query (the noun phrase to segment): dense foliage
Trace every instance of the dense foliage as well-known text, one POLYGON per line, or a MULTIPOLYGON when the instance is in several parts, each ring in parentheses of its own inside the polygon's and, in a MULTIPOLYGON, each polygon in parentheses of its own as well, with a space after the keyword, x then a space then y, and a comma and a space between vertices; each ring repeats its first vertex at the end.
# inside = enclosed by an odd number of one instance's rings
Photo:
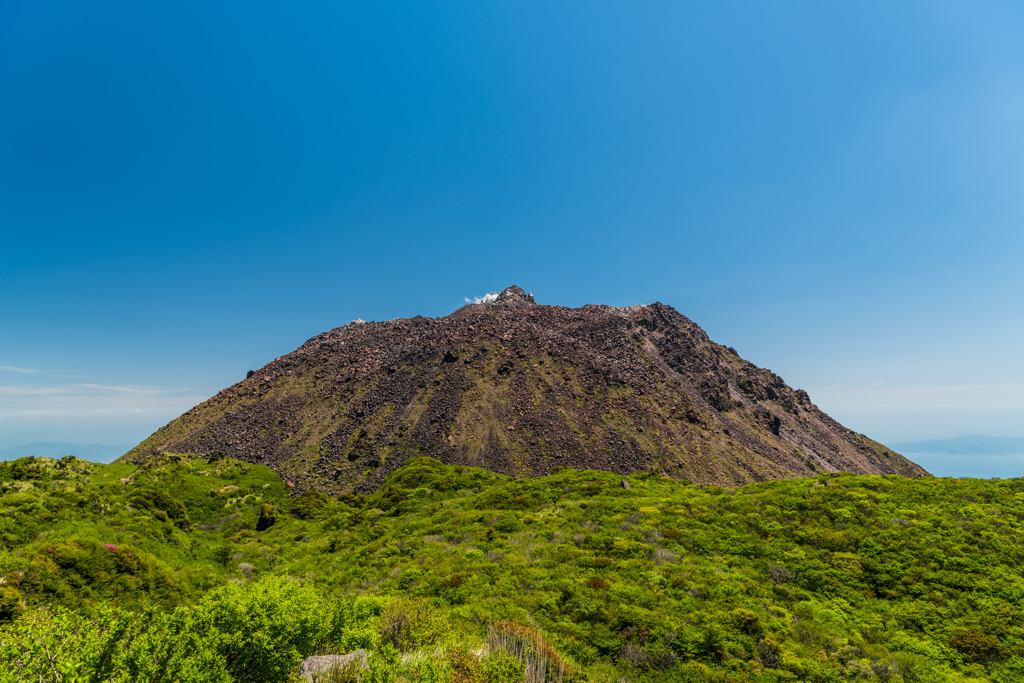
POLYGON ((233 460, 169 456, 138 466, 27 458, 0 466, 0 668, 10 680, 287 680, 305 655, 371 649, 366 680, 536 680, 657 681, 1024 680, 1024 534, 1024 480, 969 480, 837 475, 754 484, 735 489, 695 486, 643 473, 623 478, 604 472, 564 470, 540 479, 514 479, 422 458, 409 461, 373 495, 333 498, 310 491, 294 498, 270 469, 233 460))

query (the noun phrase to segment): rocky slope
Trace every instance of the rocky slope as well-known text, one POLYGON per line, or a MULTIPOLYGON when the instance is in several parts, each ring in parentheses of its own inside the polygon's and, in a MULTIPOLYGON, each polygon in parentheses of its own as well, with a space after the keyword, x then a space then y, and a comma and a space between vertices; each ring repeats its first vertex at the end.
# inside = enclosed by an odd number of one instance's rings
POLYGON ((371 491, 410 456, 427 455, 447 463, 481 466, 516 476, 543 475, 560 466, 627 472, 647 470, 700 483, 730 484, 838 471, 926 476, 924 469, 879 444, 840 425, 812 404, 806 392, 788 387, 781 378, 740 358, 732 349, 715 344, 696 324, 662 303, 622 308, 590 305, 577 309, 538 305, 520 287, 508 287, 492 302, 468 305, 441 319, 413 318, 374 323, 355 322, 317 336, 166 425, 122 458, 136 462, 159 453, 223 454, 275 468, 296 490, 371 491))

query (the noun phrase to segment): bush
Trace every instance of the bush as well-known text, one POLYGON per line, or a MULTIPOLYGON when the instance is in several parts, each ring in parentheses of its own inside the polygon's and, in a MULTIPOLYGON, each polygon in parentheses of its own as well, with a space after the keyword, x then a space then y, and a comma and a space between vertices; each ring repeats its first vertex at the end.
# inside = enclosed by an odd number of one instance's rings
POLYGON ((646 652, 646 659, 648 666, 655 670, 664 671, 671 669, 679 662, 679 656, 670 649, 664 647, 651 649, 646 652))
POLYGON ((333 608, 312 585, 279 577, 270 577, 245 585, 230 584, 210 592, 195 608, 181 614, 181 631, 202 635, 208 645, 224 658, 228 670, 236 679, 254 682, 286 681, 289 674, 312 649, 331 634, 334 620, 333 608))
POLYGON ((796 574, 784 566, 776 564, 770 564, 768 567, 769 576, 777 583, 786 583, 794 581, 796 578, 796 574))
POLYGON ((226 545, 221 545, 214 549, 212 553, 213 557, 218 564, 225 567, 227 566, 234 552, 230 546, 226 545))
POLYGON ((159 561, 141 554, 135 549, 72 535, 65 543, 53 543, 39 548, 31 560, 30 569, 17 584, 23 599, 88 611, 107 599, 118 599, 122 606, 156 604, 171 610, 189 597, 189 587, 179 580, 159 561))
POLYGON ((544 683, 549 677, 560 681, 565 673, 570 673, 571 669, 554 648, 540 633, 533 629, 513 622, 503 621, 488 628, 488 644, 492 655, 503 651, 520 663, 527 683, 544 683))
POLYGON ((986 663, 1002 658, 1004 654, 1003 649, 998 639, 973 629, 958 631, 950 640, 950 646, 972 661, 986 663))
POLYGON ((473 653, 463 648, 455 648, 448 653, 449 679, 451 683, 488 683, 484 675, 484 668, 479 658, 473 653))
POLYGON ((760 632, 761 628, 760 620, 756 614, 750 610, 741 608, 737 608, 731 612, 732 622, 739 631, 751 637, 757 636, 760 632))
POLYGON ((620 651, 620 658, 633 667, 641 667, 647 664, 647 653, 640 644, 630 642, 625 644, 620 651))
POLYGON ((400 652, 407 652, 417 648, 432 645, 440 641, 451 630, 447 614, 438 609, 427 599, 402 597, 393 600, 385 606, 378 620, 378 629, 382 643, 389 643, 400 652))
POLYGON ((327 506, 328 500, 323 494, 315 490, 311 489, 304 492, 294 500, 291 511, 293 515, 300 519, 307 520, 315 519, 322 516, 327 506))
POLYGON ((766 668, 775 668, 779 666, 780 660, 780 648, 778 642, 770 638, 766 637, 757 643, 756 648, 759 659, 766 668))
POLYGON ((139 614, 103 607, 91 618, 53 606, 26 613, 0 635, 0 681, 94 681, 179 680, 194 683, 232 683, 222 654, 202 644, 202 637, 194 630, 182 630, 174 616, 151 609, 139 614))
POLYGON ((497 531, 507 534, 521 531, 525 528, 523 523, 519 518, 512 516, 508 516, 497 523, 494 527, 497 531))
POLYGON ((368 669, 362 677, 360 683, 397 683, 397 670, 400 659, 398 651, 389 643, 384 643, 368 660, 368 669))
POLYGON ((358 649, 376 650, 380 639, 378 629, 380 617, 384 607, 388 602, 386 598, 378 596, 344 596, 336 600, 331 638, 332 645, 340 651, 349 652, 358 649))
POLYGON ((129 499, 129 504, 138 509, 143 509, 152 513, 154 517, 162 521, 169 521, 181 529, 187 531, 193 529, 186 508, 179 502, 163 491, 154 489, 138 489, 129 499))
POLYGON ((257 531, 263 531, 274 525, 277 521, 277 512, 273 505, 268 503, 264 503, 261 508, 260 515, 257 521, 256 528, 257 531))
POLYGON ((523 662, 503 650, 491 653, 484 661, 484 680, 488 683, 523 683, 525 674, 523 662))

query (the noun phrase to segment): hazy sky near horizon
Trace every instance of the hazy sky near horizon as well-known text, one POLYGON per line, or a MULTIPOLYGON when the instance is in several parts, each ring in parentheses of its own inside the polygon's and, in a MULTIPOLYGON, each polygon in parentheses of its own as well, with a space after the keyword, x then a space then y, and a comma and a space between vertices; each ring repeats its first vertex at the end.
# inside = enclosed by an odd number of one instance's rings
POLYGON ((546 305, 668 303, 755 364, 770 368, 844 424, 885 442, 975 434, 1024 436, 1024 191, 1024 5, 1007 2, 783 2, 211 3, 42 2, 5 6, 0 26, 0 448, 38 440, 133 444, 190 407, 316 334, 352 320, 445 315, 470 298, 517 283, 546 305))

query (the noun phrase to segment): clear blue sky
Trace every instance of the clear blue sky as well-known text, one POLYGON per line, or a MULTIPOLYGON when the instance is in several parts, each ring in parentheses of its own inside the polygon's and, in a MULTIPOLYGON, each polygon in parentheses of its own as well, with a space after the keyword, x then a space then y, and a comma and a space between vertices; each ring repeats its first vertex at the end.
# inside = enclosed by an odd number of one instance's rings
POLYGON ((669 303, 749 360, 777 372, 843 423, 886 442, 974 434, 1024 436, 1024 7, 1014 2, 659 2, 75 3, 41 1, 5 4, 0 23, 0 447, 38 440, 133 444, 181 412, 310 337, 351 320, 446 314, 471 297, 518 283, 545 304, 669 303))

